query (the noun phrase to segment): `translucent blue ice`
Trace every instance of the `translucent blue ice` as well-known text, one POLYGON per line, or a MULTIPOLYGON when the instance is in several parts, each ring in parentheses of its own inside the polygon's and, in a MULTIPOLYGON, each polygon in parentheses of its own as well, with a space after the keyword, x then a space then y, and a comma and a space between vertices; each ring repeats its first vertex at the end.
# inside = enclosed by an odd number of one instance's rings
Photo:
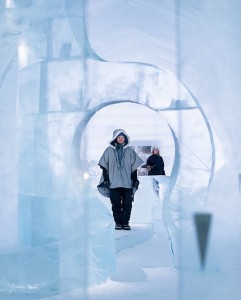
POLYGON ((87 286, 103 282, 115 268, 114 230, 111 214, 90 190, 88 175, 88 170, 76 162, 75 151, 76 141, 81 139, 80 132, 74 133, 87 113, 84 103, 83 82, 85 78, 85 58, 91 55, 85 35, 83 16, 84 3, 75 1, 63 2, 55 1, 49 2, 33 1, 27 10, 23 20, 27 23, 20 40, 19 49, 18 98, 17 115, 18 183, 18 206, 17 215, 18 241, 15 248, 9 253, 0 256, 2 274, 0 283, 1 291, 5 298, 23 299, 48 296, 79 288, 84 298, 87 286), (76 31, 79 25, 81 30, 76 31))

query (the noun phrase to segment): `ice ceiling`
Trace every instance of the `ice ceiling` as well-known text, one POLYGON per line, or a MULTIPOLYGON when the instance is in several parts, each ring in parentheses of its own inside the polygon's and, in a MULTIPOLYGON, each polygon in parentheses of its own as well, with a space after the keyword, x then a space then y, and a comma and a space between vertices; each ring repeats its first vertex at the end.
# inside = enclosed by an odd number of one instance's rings
MULTIPOLYGON (((82 240, 84 203, 77 202, 81 193, 92 199, 78 170, 84 171, 83 157, 79 157, 79 148, 85 146, 86 138, 82 141, 85 128, 91 118, 109 107, 124 103, 136 104, 136 111, 140 105, 145 106, 166 119, 175 147, 175 157, 170 173, 170 191, 168 204, 165 208, 164 219, 172 249, 178 248, 177 239, 180 229, 180 221, 184 222, 184 228, 189 228, 191 215, 194 210, 202 209, 207 201, 211 179, 215 177, 215 146, 221 149, 220 167, 228 168, 229 180, 237 180, 241 168, 240 145, 240 84, 241 62, 240 53, 241 43, 239 30, 241 5, 240 1, 161 1, 134 0, 130 1, 80 1, 70 0, 62 1, 48 0, 17 1, 8 0, 0 2, 1 13, 0 26, 1 33, 0 90, 2 117, 0 121, 1 147, 1 205, 16 219, 17 212, 11 208, 18 203, 20 220, 18 224, 9 221, 6 214, 2 212, 2 246, 15 244, 18 229, 21 247, 34 247, 45 258, 41 247, 49 247, 47 251, 55 253, 56 242, 61 244, 62 268, 75 261, 68 261, 67 252, 75 253, 82 240), (72 243, 69 247, 65 242, 71 232, 72 243), (5 205, 7 199, 12 199, 13 203, 5 205), (48 228, 47 234, 43 233, 43 228, 48 228), (8 231, 16 232, 9 237, 8 231), (73 224, 67 223, 71 217, 73 224)), ((62 290, 70 289, 63 274, 58 274, 62 290)), ((101 122, 99 129, 103 139, 107 139, 107 130, 101 122)), ((58 273, 53 263, 50 275, 54 277, 58 273)), ((69 278, 80 279, 73 271, 69 278)), ((97 237, 93 237, 93 245, 98 245, 97 237)), ((223 183, 217 179, 217 186, 223 187, 223 183)), ((25 248, 19 255, 26 255, 25 248)), ((93 274, 93 282, 99 277, 93 274)), ((93 222, 94 235, 97 227, 93 222)), ((97 250, 96 259, 101 255, 97 250)), ((135 128, 133 135, 140 130, 135 128)))

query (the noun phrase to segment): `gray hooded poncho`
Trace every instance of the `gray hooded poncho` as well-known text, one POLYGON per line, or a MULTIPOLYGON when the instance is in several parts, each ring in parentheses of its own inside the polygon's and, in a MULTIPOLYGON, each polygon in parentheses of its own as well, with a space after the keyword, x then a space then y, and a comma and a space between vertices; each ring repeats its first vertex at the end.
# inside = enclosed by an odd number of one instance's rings
MULTIPOLYGON (((113 132, 113 137, 110 142, 110 146, 105 150, 99 161, 98 165, 106 169, 108 173, 110 184, 109 188, 116 188, 120 187, 127 188, 133 188, 133 192, 134 194, 136 190, 133 187, 133 183, 131 179, 131 175, 143 162, 142 160, 131 147, 129 147, 130 142, 130 138, 123 129, 118 129, 113 132), (125 135, 126 139, 124 145, 118 145, 115 141, 118 135, 122 134, 121 133, 125 135)), ((102 195, 109 198, 109 189, 104 187, 104 179, 102 174, 100 181, 100 183, 97 188, 102 195)))

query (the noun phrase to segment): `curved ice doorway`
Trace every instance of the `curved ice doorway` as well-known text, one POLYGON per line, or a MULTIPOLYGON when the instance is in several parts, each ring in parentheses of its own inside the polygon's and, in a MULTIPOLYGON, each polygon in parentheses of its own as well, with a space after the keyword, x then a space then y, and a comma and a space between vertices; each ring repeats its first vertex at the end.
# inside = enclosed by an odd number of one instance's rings
MULTIPOLYGON (((145 162, 150 153, 152 145, 159 145, 160 151, 165 163, 165 170, 168 179, 172 171, 175 155, 175 147, 172 133, 165 119, 155 111, 143 105, 128 102, 105 106, 94 114, 88 123, 83 133, 80 152, 81 164, 90 176, 91 188, 95 191, 101 175, 101 171, 98 165, 99 159, 105 149, 109 144, 113 131, 117 128, 122 128, 127 132, 130 137, 131 142, 130 146, 135 147, 135 150, 143 160, 145 162)), ((153 207, 159 205, 164 197, 165 189, 161 183, 158 187, 158 194, 155 190, 153 183, 153 178, 148 177, 144 169, 139 168, 138 173, 140 182, 140 186, 135 196, 131 220, 131 224, 152 223, 153 215, 153 207)), ((110 210, 110 201, 99 194, 97 195, 110 210)), ((158 215, 161 216, 160 210, 158 215)))
MULTIPOLYGON (((99 157, 107 146, 114 129, 123 127, 128 131, 126 125, 131 124, 131 128, 128 133, 133 141, 138 140, 135 136, 135 130, 140 130, 139 137, 145 132, 147 126, 144 122, 145 118, 136 110, 138 106, 155 114, 161 119, 165 119, 173 142, 172 171, 166 174, 170 176, 169 193, 164 202, 163 212, 163 218, 171 250, 176 259, 178 255, 179 242, 184 233, 189 233, 189 228, 192 228, 192 213, 205 207, 208 191, 214 170, 215 161, 214 142, 210 125, 200 106, 191 94, 172 74, 161 68, 155 68, 155 73, 159 77, 158 81, 154 80, 157 76, 150 76, 154 71, 152 67, 141 64, 130 64, 128 71, 148 71, 144 87, 149 87, 134 94, 129 94, 133 86, 139 87, 139 82, 135 76, 124 80, 120 80, 126 73, 119 72, 113 73, 119 78, 108 78, 110 82, 102 84, 101 94, 95 87, 100 85, 93 85, 89 98, 88 109, 76 129, 73 141, 73 148, 76 164, 82 170, 89 171, 92 189, 96 189, 100 175, 100 170, 97 164, 99 157), (99 119, 91 137, 91 132, 87 129, 99 114, 99 119), (113 89, 113 93, 109 93, 111 87, 117 80, 120 84, 119 90, 113 89), (132 105, 131 109, 125 108, 122 112, 117 109, 122 105, 132 105), (123 121, 129 111, 133 112, 129 121, 123 121), (94 160, 92 151, 100 152, 94 160), (177 94, 176 86, 182 91, 181 96, 177 94), (107 115, 102 112, 110 109, 107 115), (94 144, 90 144, 90 140, 94 140, 94 144), (109 119, 109 125, 105 122, 109 119), (155 92, 149 94, 150 90, 155 92), (135 123, 140 120, 140 124, 135 123)), ((158 128, 151 121, 152 128, 158 128)), ((119 64, 115 64, 115 68, 120 68, 119 64)))

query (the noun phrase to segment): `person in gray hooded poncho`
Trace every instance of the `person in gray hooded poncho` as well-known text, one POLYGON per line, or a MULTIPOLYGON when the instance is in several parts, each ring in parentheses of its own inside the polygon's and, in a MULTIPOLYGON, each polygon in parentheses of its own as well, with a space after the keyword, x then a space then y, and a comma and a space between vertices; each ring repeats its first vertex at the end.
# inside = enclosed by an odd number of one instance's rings
POLYGON ((129 222, 132 208, 132 202, 134 198, 134 193, 138 188, 139 182, 137 178, 137 169, 143 162, 142 160, 130 146, 129 148, 130 138, 123 129, 118 129, 113 132, 113 137, 110 142, 110 146, 106 148, 98 164, 102 170, 102 174, 98 188, 99 192, 106 197, 110 198, 114 220, 116 224, 115 229, 121 229, 130 230, 129 222))

